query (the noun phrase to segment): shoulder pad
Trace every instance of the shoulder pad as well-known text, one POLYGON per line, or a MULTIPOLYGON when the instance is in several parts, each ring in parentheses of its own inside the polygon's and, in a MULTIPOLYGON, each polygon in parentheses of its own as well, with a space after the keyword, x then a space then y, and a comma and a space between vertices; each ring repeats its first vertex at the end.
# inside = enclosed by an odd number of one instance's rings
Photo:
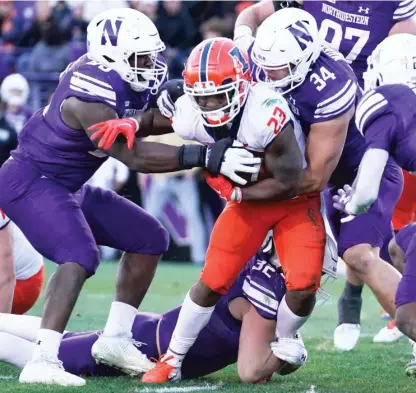
POLYGON ((359 131, 363 134, 365 128, 370 124, 378 117, 382 114, 386 113, 388 102, 387 100, 381 92, 379 88, 367 92, 364 96, 363 96, 358 105, 356 109, 355 116, 355 124, 359 131))
POLYGON ((122 97, 123 91, 127 85, 121 78, 118 73, 108 68, 93 61, 88 62, 74 67, 68 70, 69 83, 69 88, 76 93, 75 95, 90 101, 102 101, 115 108, 117 107, 117 102, 123 99, 122 97))
POLYGON ((399 2, 399 1, 394 2, 392 3, 396 6, 393 15, 393 20, 396 21, 404 20, 409 18, 415 14, 416 12, 416 0, 404 0, 399 2))
POLYGON ((265 150, 276 136, 289 124, 293 122, 293 115, 284 97, 274 89, 260 83, 258 83, 251 87, 250 92, 245 107, 246 112, 242 120, 242 125, 238 135, 239 139, 242 138, 241 142, 247 143, 250 148, 265 150))

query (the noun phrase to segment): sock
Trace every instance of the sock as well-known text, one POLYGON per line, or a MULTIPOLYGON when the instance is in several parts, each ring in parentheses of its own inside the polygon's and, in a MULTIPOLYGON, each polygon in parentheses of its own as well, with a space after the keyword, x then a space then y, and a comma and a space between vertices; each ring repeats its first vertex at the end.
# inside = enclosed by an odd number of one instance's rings
POLYGON ((339 319, 338 326, 345 323, 354 324, 360 324, 360 317, 362 304, 362 300, 361 293, 362 295, 363 286, 356 286, 347 281, 346 280, 343 292, 338 300, 338 315, 339 319))
POLYGON ((27 362, 31 360, 35 349, 35 345, 34 343, 8 333, 0 332, 0 362, 4 362, 15 366, 22 369, 27 362))
POLYGON ((292 337, 295 332, 307 321, 310 315, 302 317, 297 315, 292 312, 287 304, 285 295, 282 300, 279 306, 278 311, 276 329, 276 337, 292 337))
POLYGON ((0 332, 8 333, 10 334, 35 343, 40 329, 41 319, 40 317, 25 315, 3 314, 3 312, 0 316, 0 332))
POLYGON ((115 336, 119 335, 130 334, 134 323, 135 318, 137 315, 137 309, 134 307, 125 303, 114 301, 111 306, 110 311, 104 331, 103 335, 110 336, 115 336))
POLYGON ((175 329, 172 336, 165 358, 172 356, 174 358, 167 362, 173 366, 178 367, 189 350, 196 340, 200 332, 208 323, 214 310, 215 306, 209 307, 202 307, 193 302, 188 292, 182 305, 175 329))
POLYGON ((34 360, 40 357, 40 356, 44 356, 52 358, 57 359, 60 345, 62 337, 62 333, 53 330, 45 329, 40 329, 38 334, 34 352, 33 357, 34 360))

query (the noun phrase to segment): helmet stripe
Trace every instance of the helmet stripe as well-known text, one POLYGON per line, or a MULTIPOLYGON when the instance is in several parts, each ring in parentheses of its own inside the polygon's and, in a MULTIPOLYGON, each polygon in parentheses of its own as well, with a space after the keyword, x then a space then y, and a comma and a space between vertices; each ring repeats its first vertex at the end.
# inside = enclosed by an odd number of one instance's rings
POLYGON ((200 82, 207 82, 208 80, 208 74, 207 76, 208 68, 208 64, 209 52, 214 41, 212 38, 211 40, 207 41, 204 46, 202 50, 200 62, 200 82))

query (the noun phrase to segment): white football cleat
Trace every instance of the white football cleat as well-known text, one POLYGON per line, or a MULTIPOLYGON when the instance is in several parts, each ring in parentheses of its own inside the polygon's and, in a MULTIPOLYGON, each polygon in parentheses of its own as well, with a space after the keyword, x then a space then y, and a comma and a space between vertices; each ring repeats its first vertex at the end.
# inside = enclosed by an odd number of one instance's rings
POLYGON ((374 344, 375 343, 390 343, 394 342, 398 340, 404 336, 404 334, 397 328, 394 320, 392 320, 388 325, 381 329, 373 339, 374 344))
POLYGON ((107 336, 102 333, 92 347, 91 353, 97 364, 104 364, 118 369, 130 376, 136 376, 152 369, 156 364, 152 362, 137 348, 143 345, 143 343, 138 342, 133 339, 131 334, 119 336, 107 336))
POLYGON ((292 338, 279 337, 276 342, 271 342, 271 348, 274 355, 278 358, 292 365, 301 366, 306 362, 307 358, 307 351, 301 336, 297 331, 292 338))
POLYGON ((28 362, 21 371, 19 378, 19 383, 32 384, 41 384, 67 386, 83 386, 87 383, 84 379, 69 373, 64 370, 62 362, 57 359, 42 356, 39 358, 28 362))
POLYGON ((360 334, 360 324, 351 324, 345 323, 336 327, 334 334, 334 345, 338 350, 345 351, 349 351, 353 349, 357 345, 360 334))

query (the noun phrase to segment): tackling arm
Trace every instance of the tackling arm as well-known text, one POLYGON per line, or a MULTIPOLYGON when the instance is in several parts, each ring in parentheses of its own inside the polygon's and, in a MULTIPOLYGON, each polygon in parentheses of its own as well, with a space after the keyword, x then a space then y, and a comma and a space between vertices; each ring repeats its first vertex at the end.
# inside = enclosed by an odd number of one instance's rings
POLYGON ((395 34, 400 34, 404 33, 411 34, 416 34, 416 15, 402 21, 395 23, 389 33, 389 36, 395 34))
POLYGON ((336 119, 325 122, 312 124, 308 138, 306 149, 306 157, 308 165, 304 172, 302 181, 299 192, 301 194, 323 191, 338 163, 342 153, 346 138, 349 124, 355 112, 355 107, 353 107, 347 112, 336 119))
POLYGON ((15 277, 13 253, 13 245, 10 224, 0 229, 0 313, 10 313, 12 308, 13 299, 15 283, 16 282, 15 277))
POLYGON ((275 336, 276 320, 268 320, 260 316, 256 311, 254 307, 250 305, 248 311, 243 315, 240 336, 237 365, 238 373, 241 380, 248 383, 257 383, 266 378, 271 376, 274 372, 278 372, 287 363, 274 356, 269 344, 275 340, 275 336))
POLYGON ((281 8, 294 7, 298 7, 303 4, 303 1, 297 1, 293 0, 285 1, 275 1, 265 0, 246 8, 239 14, 235 23, 234 40, 247 49, 254 39, 253 36, 256 30, 265 19, 281 8))
MULTIPOLYGON (((256 173, 256 169, 251 166, 260 163, 260 159, 254 157, 246 151, 230 148, 232 144, 232 139, 224 139, 212 144, 208 147, 200 145, 185 145, 178 147, 160 143, 142 142, 136 139, 131 143, 126 144, 118 141, 110 141, 108 148, 104 150, 107 154, 117 159, 134 171, 145 173, 171 172, 198 167, 206 168, 211 173, 215 175, 220 173, 241 184, 245 184, 245 180, 238 176, 235 172, 240 171, 251 173, 256 173)), ((97 146, 92 137, 94 131, 91 126, 110 131, 115 130, 118 136, 118 128, 127 130, 129 135, 132 128, 133 119, 118 119, 117 113, 105 104, 99 103, 86 103, 74 97, 65 100, 62 111, 62 117, 66 124, 72 128, 85 131, 93 143, 97 146)))
POLYGON ((288 123, 285 129, 280 132, 266 150, 265 155, 265 166, 268 171, 273 174, 273 178, 263 180, 251 186, 241 189, 242 197, 242 201, 257 201, 280 200, 286 200, 297 196, 302 173, 303 157, 297 142, 292 123, 288 123))

